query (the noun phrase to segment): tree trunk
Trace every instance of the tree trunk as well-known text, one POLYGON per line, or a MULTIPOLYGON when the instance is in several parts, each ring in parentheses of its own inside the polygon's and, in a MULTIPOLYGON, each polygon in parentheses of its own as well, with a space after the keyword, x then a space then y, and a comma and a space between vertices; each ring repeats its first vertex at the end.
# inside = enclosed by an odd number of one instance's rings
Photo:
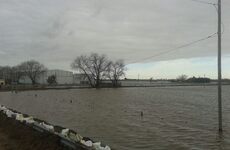
POLYGON ((36 80, 32 78, 31 77, 32 85, 35 85, 36 84, 36 80))
POLYGON ((100 78, 98 76, 96 79, 96 83, 95 87, 98 88, 100 87, 100 78))

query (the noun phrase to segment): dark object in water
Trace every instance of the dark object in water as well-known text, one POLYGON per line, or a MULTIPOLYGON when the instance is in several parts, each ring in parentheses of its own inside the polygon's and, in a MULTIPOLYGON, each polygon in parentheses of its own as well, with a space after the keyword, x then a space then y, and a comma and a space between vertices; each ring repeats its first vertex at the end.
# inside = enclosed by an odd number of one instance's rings
POLYGON ((143 117, 144 113, 143 115, 143 111, 141 111, 141 117, 143 117))
POLYGON ((72 100, 70 100, 70 103, 72 103, 72 100))

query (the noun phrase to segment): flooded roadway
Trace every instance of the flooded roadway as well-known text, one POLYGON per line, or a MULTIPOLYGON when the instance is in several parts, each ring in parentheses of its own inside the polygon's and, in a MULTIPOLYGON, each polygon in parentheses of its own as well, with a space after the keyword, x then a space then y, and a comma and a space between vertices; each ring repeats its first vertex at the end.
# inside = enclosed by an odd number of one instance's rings
POLYGON ((230 149, 230 86, 223 86, 223 108, 224 134, 220 136, 217 132, 217 88, 213 86, 207 87, 199 86, 201 87, 175 87, 153 88, 129 88, 107 89, 83 89, 61 90, 31 91, 20 92, 16 94, 9 92, 0 92, 0 103, 8 107, 47 121, 53 124, 64 126, 75 130, 83 136, 87 136, 107 144, 115 150, 146 150, 169 149, 185 150, 189 149, 194 150, 217 150, 230 149))

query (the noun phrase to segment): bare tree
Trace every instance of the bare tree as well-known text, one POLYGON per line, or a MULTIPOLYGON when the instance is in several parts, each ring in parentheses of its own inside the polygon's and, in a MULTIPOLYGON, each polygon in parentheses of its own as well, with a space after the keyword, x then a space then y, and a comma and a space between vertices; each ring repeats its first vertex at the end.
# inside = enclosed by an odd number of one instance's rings
POLYGON ((153 77, 152 77, 148 80, 150 80, 150 84, 153 80, 153 77))
POLYGON ((77 57, 71 65, 72 68, 79 71, 79 72, 84 73, 87 77, 89 81, 91 86, 94 87, 100 87, 101 80, 105 77, 106 77, 106 70, 107 72, 109 65, 110 67, 110 60, 109 62, 106 55, 99 55, 95 53, 93 53, 89 56, 86 56, 84 55, 77 57))
POLYGON ((24 75, 24 74, 20 66, 18 65, 19 66, 14 66, 12 67, 8 66, 0 67, 0 78, 5 79, 5 80, 7 84, 11 84, 17 82, 15 83, 19 83, 19 81, 24 75))
POLYGON ((18 65, 17 66, 13 66, 12 69, 12 81, 17 83, 18 84, 21 78, 23 78, 25 76, 25 72, 24 74, 22 66, 18 65))
POLYGON ((111 80, 114 87, 117 87, 118 86, 118 82, 121 77, 125 75, 126 68, 123 60, 117 60, 119 61, 111 62, 108 68, 107 75, 107 77, 111 80))
POLYGON ((19 66, 22 72, 24 72, 26 76, 28 76, 32 82, 33 85, 36 84, 37 80, 40 76, 42 74, 47 70, 45 66, 37 61, 33 60, 29 60, 31 61, 22 62, 19 66))
POLYGON ((89 68, 90 64, 89 59, 87 56, 83 55, 82 55, 78 57, 77 57, 71 65, 71 68, 77 70, 82 73, 85 74, 91 86, 94 87, 95 85, 93 79, 91 75, 90 66, 89 68))
POLYGON ((177 77, 177 81, 184 82, 187 80, 188 76, 183 74, 177 77))
POLYGON ((12 67, 8 66, 4 66, 0 67, 0 78, 4 79, 6 83, 7 84, 11 84, 11 83, 13 79, 13 74, 12 67))

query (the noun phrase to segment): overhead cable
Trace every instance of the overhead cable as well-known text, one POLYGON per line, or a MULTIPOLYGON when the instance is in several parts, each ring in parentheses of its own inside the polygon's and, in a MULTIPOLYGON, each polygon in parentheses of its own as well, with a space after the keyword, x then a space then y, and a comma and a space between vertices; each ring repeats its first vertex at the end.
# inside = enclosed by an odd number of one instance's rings
POLYGON ((132 64, 145 61, 150 59, 164 55, 172 52, 177 51, 183 48, 188 47, 192 45, 196 44, 202 41, 212 38, 218 34, 216 33, 214 33, 210 35, 200 39, 190 42, 187 43, 176 47, 171 49, 166 50, 164 51, 151 56, 143 58, 142 59, 131 62, 127 63, 129 64, 132 64))

